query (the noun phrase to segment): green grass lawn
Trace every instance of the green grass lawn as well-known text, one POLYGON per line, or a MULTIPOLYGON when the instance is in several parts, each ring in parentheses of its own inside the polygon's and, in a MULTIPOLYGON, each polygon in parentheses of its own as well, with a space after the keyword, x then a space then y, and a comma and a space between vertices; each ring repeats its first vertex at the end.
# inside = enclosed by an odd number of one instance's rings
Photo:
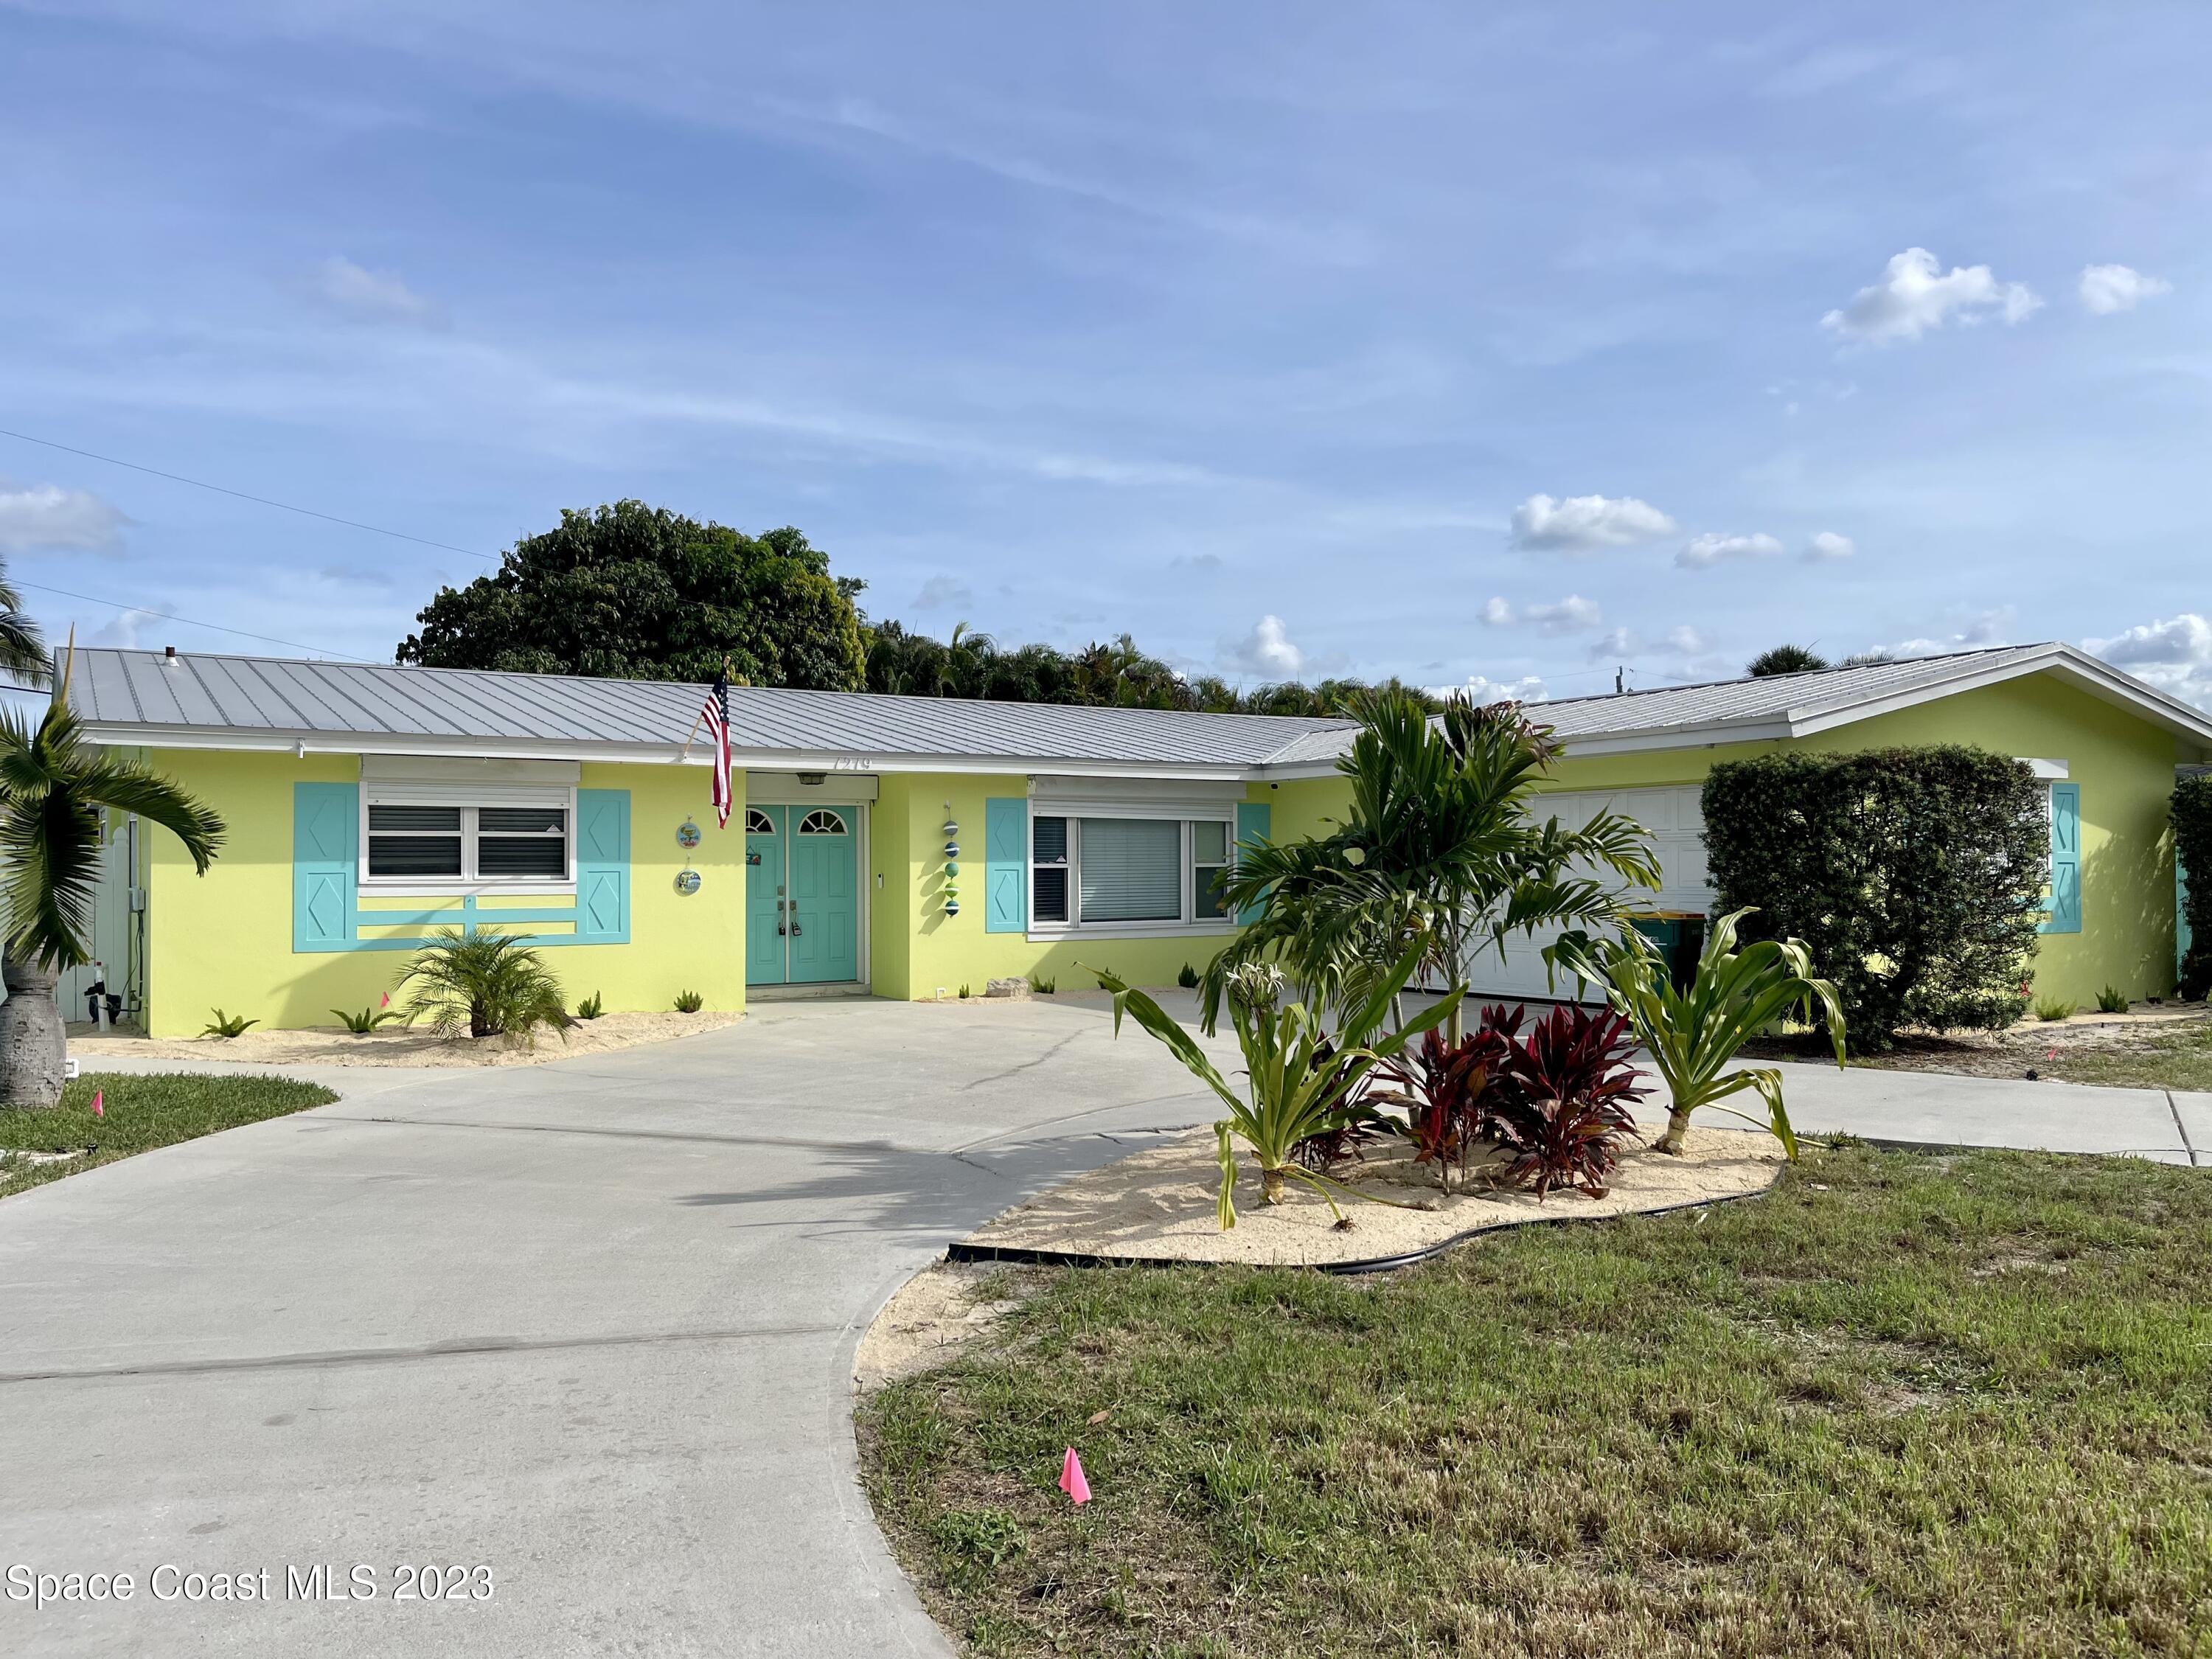
POLYGON ((270 1076, 224 1077, 93 1073, 66 1084, 62 1104, 48 1111, 26 1111, 0 1108, 0 1151, 53 1152, 94 1147, 82 1157, 29 1165, 11 1158, 0 1163, 0 1198, 133 1154, 331 1102, 338 1097, 319 1085, 270 1076), (94 1118, 91 1108, 94 1091, 104 1091, 105 1118, 94 1118))
POLYGON ((2201 1028, 2124 1048, 2062 1049, 2058 1060, 2044 1060, 2041 1067, 2045 1074, 2074 1083, 2212 1092, 2212 1036, 2201 1028))
POLYGON ((1768 1198, 1676 1216, 1511 1232, 1386 1279, 1202 1268, 1060 1271, 1004 1323, 989 1350, 873 1395, 860 1413, 866 1482, 896 1548, 942 1622, 984 1655, 2069 1656, 2212 1651, 2212 1174, 2135 1162, 2001 1153, 1952 1156, 1814 1148, 1768 1198), (1078 1512, 1054 1487, 1066 1444, 1081 1452, 1097 1499, 1078 1512))

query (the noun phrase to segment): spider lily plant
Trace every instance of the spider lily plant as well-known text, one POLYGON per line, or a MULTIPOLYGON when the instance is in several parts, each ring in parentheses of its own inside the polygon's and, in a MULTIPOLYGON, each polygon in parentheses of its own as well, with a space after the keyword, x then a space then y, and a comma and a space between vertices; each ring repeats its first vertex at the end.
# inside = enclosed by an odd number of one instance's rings
POLYGON ((1372 1070, 1455 1014, 1462 994, 1455 991, 1391 1033, 1380 1030, 1395 1000, 1419 965, 1419 945, 1407 951, 1346 1015, 1340 1030, 1329 1033, 1322 1008, 1311 999, 1278 1004, 1283 985, 1279 973, 1265 964, 1248 965, 1227 982, 1225 1000, 1245 1064, 1246 1090, 1241 1097, 1186 1030, 1151 998, 1108 971, 1093 969, 1102 988, 1112 994, 1116 1036, 1125 1012, 1160 1041, 1226 1104, 1230 1115, 1215 1123, 1221 1179, 1218 1211, 1222 1231, 1235 1227, 1236 1140, 1244 1141, 1258 1164, 1264 1203, 1282 1203, 1287 1181, 1302 1181, 1322 1197, 1339 1222, 1344 1218, 1331 1190, 1352 1193, 1343 1182, 1298 1163, 1296 1148, 1308 1137, 1335 1128, 1363 1110, 1357 1096, 1372 1070))
POLYGON ((1839 1066, 1845 1063, 1844 1017, 1833 983, 1814 976, 1809 951, 1801 939, 1757 941, 1736 949, 1736 933, 1748 908, 1730 913, 1714 922, 1689 987, 1678 990, 1658 950, 1638 933, 1626 929, 1619 939, 1595 941, 1581 933, 1567 933, 1543 953, 1553 968, 1604 986, 1608 1001, 1627 1020, 1669 1095, 1669 1121, 1656 1149, 1680 1154, 1692 1112, 1711 1105, 1757 1125, 1758 1118, 1719 1103, 1747 1090, 1756 1091, 1769 1109, 1765 1124, 1795 1161, 1798 1146, 1784 1105, 1782 1073, 1773 1066, 1725 1070, 1746 1042, 1772 1022, 1793 1012, 1808 1019, 1817 1009, 1825 1019, 1839 1066))

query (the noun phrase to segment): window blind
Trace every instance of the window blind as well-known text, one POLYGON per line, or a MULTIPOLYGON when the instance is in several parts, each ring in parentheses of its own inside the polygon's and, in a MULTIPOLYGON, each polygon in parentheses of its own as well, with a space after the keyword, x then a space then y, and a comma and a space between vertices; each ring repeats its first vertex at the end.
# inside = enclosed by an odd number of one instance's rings
POLYGON ((1081 920, 1084 923, 1127 921, 1179 921, 1182 915, 1181 884, 1182 826, 1177 821, 1085 817, 1081 820, 1079 867, 1081 920))

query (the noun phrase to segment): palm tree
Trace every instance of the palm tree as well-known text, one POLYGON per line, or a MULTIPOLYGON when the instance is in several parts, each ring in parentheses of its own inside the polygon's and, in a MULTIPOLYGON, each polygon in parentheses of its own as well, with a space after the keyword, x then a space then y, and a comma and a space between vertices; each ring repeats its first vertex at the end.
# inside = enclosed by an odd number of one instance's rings
POLYGON ((1829 661, 1810 648, 1786 643, 1765 651, 1747 664, 1746 672, 1749 677, 1759 678, 1826 670, 1831 666, 1829 661))
POLYGON ((0 1006, 0 1099, 11 1107, 46 1108, 59 1103, 67 1039, 54 989, 59 972, 90 961, 89 936, 101 836, 100 810, 137 815, 174 833, 204 875, 226 830, 219 816, 143 764, 105 752, 87 743, 67 700, 69 677, 65 668, 61 684, 35 728, 15 711, 0 712, 0 915, 4 915, 4 947, 0 952, 8 1000, 0 1006))
MULTIPOLYGON (((1348 703, 1363 725, 1339 769, 1351 779, 1350 816, 1330 836, 1243 848, 1224 891, 1231 914, 1257 906, 1257 919, 1210 967, 1201 988, 1205 1023, 1212 1029, 1228 975, 1244 962, 1275 960, 1324 1001, 1355 1006, 1412 941, 1422 943, 1421 965, 1432 981, 1464 992, 1471 963, 1486 949, 1501 952, 1511 935, 1615 922, 1623 912, 1620 890, 1603 875, 1656 887, 1660 873, 1645 830, 1627 817, 1607 811, 1574 831, 1531 812, 1559 744, 1515 704, 1478 705, 1457 696, 1432 718, 1423 698, 1399 687, 1358 693, 1348 703)), ((1455 1012, 1449 1036, 1457 1042, 1461 1021, 1455 1012)))
POLYGON ((27 686, 42 687, 51 683, 52 667, 48 652, 36 623, 23 611, 20 594, 6 576, 4 563, 0 563, 0 673, 27 686))

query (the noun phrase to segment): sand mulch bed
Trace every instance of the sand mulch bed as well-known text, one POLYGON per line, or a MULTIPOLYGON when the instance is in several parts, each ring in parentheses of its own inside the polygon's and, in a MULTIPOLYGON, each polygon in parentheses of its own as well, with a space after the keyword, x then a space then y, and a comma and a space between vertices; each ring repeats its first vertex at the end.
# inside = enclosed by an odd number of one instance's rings
POLYGON ((264 1066, 282 1064, 404 1066, 507 1066, 540 1064, 705 1032, 737 1023, 742 1013, 704 1011, 697 1013, 615 1012, 571 1025, 565 1036, 540 1030, 532 1047, 513 1036, 443 1041, 429 1031, 393 1026, 359 1036, 335 1026, 289 1030, 250 1030, 235 1038, 171 1038, 70 1036, 68 1051, 91 1070, 103 1059, 179 1059, 225 1060, 264 1066))
POLYGON ((1403 1141, 1370 1147, 1365 1159, 1340 1165, 1337 1174, 1355 1189, 1425 1208, 1409 1209, 1339 1197, 1352 1228, 1339 1231, 1328 1206, 1312 1189, 1293 1181, 1284 1205, 1263 1206, 1256 1168, 1240 1152, 1236 1194, 1238 1223, 1226 1233, 1218 1229, 1217 1146, 1211 1130, 1196 1132, 1078 1177, 1003 1213, 968 1236, 962 1245, 1134 1260, 1290 1265, 1325 1265, 1393 1257, 1431 1249, 1471 1230, 1546 1220, 1615 1216, 1741 1196, 1763 1190, 1777 1177, 1784 1158, 1780 1145, 1764 1134, 1693 1128, 1685 1156, 1673 1157, 1634 1145, 1624 1155, 1606 1197, 1557 1190, 1540 1201, 1530 1192, 1486 1187, 1482 1165, 1471 1171, 1469 1190, 1441 1194, 1432 1169, 1416 1165, 1403 1141))
MULTIPOLYGON (((2212 1012, 2205 1005, 2137 1004, 2126 1013, 2079 1012, 2063 1020, 2045 1022, 2029 1017, 2002 1031, 1904 1031, 1893 1050, 1853 1056, 1852 1066, 1875 1069, 1923 1071, 2018 1079, 2033 1069, 2049 1073, 2051 1062, 2144 1050, 2202 1035, 2212 1025, 2212 1012)), ((1756 1039, 1741 1051, 1745 1058, 1806 1060, 1832 1064, 1832 1052, 1805 1036, 1756 1039)))
POLYGON ((906 1282, 884 1307, 860 1339, 854 1361, 854 1385, 864 1393, 906 1376, 936 1368, 951 1361, 1043 1284, 1049 1270, 1012 1267, 997 1263, 961 1263, 939 1261, 906 1282))

